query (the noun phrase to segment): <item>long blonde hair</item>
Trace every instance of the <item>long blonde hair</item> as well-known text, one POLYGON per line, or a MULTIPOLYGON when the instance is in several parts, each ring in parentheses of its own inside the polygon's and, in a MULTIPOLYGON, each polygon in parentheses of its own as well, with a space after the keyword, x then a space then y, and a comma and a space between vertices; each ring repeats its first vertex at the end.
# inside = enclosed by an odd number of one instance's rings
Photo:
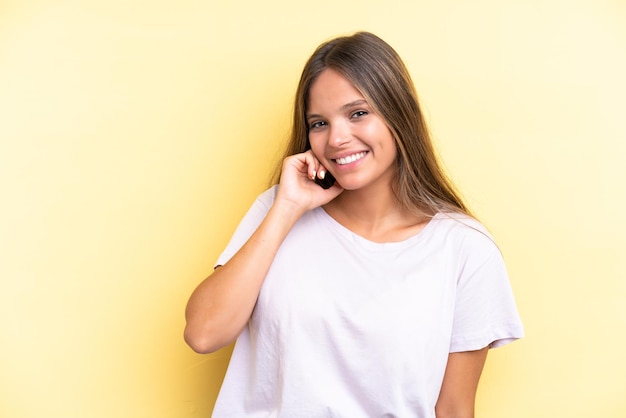
MULTIPOLYGON (((388 126, 395 140, 397 149, 397 181, 394 191, 400 203, 410 210, 416 212, 454 212, 472 215, 452 183, 445 174, 437 158, 427 126, 420 108, 416 91, 408 70, 395 50, 383 40, 370 32, 358 32, 350 36, 342 36, 323 43, 316 49, 304 67, 296 93, 292 129, 284 156, 290 156, 310 149, 306 119, 308 96, 311 85, 323 70, 331 68, 351 82, 388 126)), ((276 168, 275 181, 280 180, 280 168, 276 168)))

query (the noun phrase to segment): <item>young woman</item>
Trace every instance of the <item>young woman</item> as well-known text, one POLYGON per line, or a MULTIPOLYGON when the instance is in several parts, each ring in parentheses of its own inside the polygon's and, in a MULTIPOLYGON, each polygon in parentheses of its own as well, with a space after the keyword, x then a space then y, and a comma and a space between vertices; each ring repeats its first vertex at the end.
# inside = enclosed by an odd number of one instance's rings
POLYGON ((488 350, 521 337, 523 332, 501 254, 484 227, 473 218, 439 167, 409 73, 394 49, 371 33, 362 32, 321 44, 306 64, 297 91, 292 135, 277 184, 258 197, 217 262, 214 272, 197 287, 187 304, 185 340, 196 352, 209 353, 237 340, 229 366, 214 412, 215 417, 372 417, 473 418, 475 394, 488 350), (335 185, 322 187, 317 183, 335 177, 335 185))

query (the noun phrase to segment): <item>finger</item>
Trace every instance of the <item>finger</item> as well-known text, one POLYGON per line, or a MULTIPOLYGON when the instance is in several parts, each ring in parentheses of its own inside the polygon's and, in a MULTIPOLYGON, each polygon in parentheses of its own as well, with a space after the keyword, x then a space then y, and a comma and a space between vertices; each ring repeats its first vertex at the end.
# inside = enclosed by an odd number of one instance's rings
POLYGON ((320 179, 324 179, 328 171, 321 163, 317 157, 313 154, 311 150, 310 151, 316 163, 316 177, 320 179))
POLYGON ((308 176, 311 180, 315 180, 318 174, 320 165, 318 160, 317 159, 310 150, 304 154, 305 156, 305 161, 307 165, 307 172, 308 176))
POLYGON ((324 166, 320 164, 318 168, 318 172, 317 174, 318 178, 323 179, 324 179, 327 172, 327 171, 324 166))

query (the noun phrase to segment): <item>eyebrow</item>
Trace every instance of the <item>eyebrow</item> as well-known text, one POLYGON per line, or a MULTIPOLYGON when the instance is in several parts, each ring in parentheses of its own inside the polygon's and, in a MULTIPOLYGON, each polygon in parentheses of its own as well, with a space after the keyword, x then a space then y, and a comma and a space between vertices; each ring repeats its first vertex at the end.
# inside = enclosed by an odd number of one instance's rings
MULTIPOLYGON (((353 107, 363 105, 368 103, 365 99, 359 99, 352 102, 350 102, 341 106, 340 110, 345 110, 353 107)), ((306 115, 306 120, 313 118, 317 118, 322 116, 321 115, 315 114, 310 114, 306 115)))

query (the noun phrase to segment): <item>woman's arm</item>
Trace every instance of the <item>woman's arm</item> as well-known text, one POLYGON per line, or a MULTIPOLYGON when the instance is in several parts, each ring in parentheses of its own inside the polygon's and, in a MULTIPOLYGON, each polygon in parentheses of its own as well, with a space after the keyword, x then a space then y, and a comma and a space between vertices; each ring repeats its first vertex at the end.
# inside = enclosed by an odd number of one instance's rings
POLYGON ((185 341, 195 351, 201 353, 213 352, 235 340, 246 325, 251 315, 266 275, 280 246, 294 224, 305 212, 328 202, 338 195, 342 190, 338 185, 325 190, 311 180, 322 167, 310 151, 287 158, 284 163, 279 187, 274 203, 257 229, 248 240, 228 262, 216 270, 195 289, 188 302, 185 313, 186 323, 184 334, 185 341))
POLYGON ((439 397, 435 408, 436 414, 436 418, 474 418, 474 412, 475 400, 479 379, 484 366, 488 351, 488 346, 480 350, 454 353, 450 353, 439 397))
POLYGON ((204 353, 212 352, 230 343, 238 336, 250 317, 262 284, 280 245, 299 215, 284 204, 276 203, 270 210, 258 228, 237 253, 224 265, 218 268, 194 290, 188 302, 185 314, 187 321, 184 334, 185 340, 195 352, 204 353))

